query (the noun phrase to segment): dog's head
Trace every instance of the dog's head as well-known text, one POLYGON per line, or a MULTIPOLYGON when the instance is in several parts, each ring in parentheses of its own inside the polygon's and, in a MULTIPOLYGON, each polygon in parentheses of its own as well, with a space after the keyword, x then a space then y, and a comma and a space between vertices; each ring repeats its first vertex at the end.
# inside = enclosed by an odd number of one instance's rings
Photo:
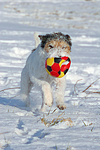
POLYGON ((60 32, 56 33, 43 35, 39 35, 41 42, 41 46, 45 51, 49 57, 60 56, 70 55, 71 48, 72 44, 71 39, 69 35, 65 35, 60 32))

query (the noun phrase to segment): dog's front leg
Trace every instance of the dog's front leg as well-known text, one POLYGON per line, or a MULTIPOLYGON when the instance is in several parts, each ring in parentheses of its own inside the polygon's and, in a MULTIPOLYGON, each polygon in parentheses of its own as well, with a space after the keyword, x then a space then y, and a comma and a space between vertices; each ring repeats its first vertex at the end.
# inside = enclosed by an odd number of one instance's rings
POLYGON ((66 107, 65 103, 64 102, 64 98, 66 83, 66 77, 62 77, 64 78, 56 79, 56 83, 55 81, 56 85, 55 92, 55 96, 57 107, 61 110, 65 109, 66 107))
POLYGON ((53 101, 51 88, 50 84, 48 82, 44 82, 41 86, 42 86, 42 100, 43 98, 42 103, 41 111, 45 111, 45 105, 48 105, 50 108, 52 105, 53 101))
POLYGON ((41 111, 45 111, 45 107, 47 104, 50 108, 52 106, 53 100, 51 87, 49 83, 43 80, 43 81, 38 79, 34 77, 31 77, 31 81, 36 84, 41 88, 42 92, 42 104, 41 111))

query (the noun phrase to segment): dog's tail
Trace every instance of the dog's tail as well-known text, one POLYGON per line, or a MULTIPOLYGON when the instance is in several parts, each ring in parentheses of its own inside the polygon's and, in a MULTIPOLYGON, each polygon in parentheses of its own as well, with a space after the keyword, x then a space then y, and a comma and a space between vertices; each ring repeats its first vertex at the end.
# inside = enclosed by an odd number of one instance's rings
POLYGON ((35 45, 35 48, 37 48, 37 47, 40 43, 40 38, 39 40, 38 33, 36 32, 34 32, 35 45))

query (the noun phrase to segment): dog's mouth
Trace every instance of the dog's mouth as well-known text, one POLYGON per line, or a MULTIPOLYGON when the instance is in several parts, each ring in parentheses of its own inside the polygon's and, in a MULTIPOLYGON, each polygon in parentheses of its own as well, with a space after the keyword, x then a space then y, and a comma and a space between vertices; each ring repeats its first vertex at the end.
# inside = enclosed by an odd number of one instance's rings
POLYGON ((62 56, 64 57, 51 57, 46 59, 45 64, 45 68, 48 74, 55 77, 61 78, 67 73, 69 69, 71 64, 71 60, 70 57, 66 56, 62 56))

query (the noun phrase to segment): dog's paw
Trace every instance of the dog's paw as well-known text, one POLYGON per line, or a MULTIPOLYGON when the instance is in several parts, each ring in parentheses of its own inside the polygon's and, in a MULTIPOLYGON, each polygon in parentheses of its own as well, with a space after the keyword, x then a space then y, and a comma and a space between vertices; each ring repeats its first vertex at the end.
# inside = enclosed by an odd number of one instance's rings
POLYGON ((61 110, 62 110, 66 109, 66 105, 64 104, 58 104, 57 107, 61 110))
POLYGON ((47 106, 46 102, 41 108, 41 110, 39 111, 44 112, 48 111, 48 107, 51 107, 52 105, 52 103, 48 104, 47 106))
POLYGON ((22 101, 23 103, 23 107, 30 107, 30 101, 29 96, 25 95, 26 94, 21 94, 22 101))
POLYGON ((44 104, 50 107, 52 106, 53 102, 53 100, 51 96, 45 99, 44 100, 44 104))
POLYGON ((45 112, 46 111, 46 107, 47 106, 43 105, 40 110, 40 112, 45 112))
POLYGON ((54 102, 49 101, 45 102, 45 105, 49 106, 50 107, 51 107, 53 103, 54 102))

